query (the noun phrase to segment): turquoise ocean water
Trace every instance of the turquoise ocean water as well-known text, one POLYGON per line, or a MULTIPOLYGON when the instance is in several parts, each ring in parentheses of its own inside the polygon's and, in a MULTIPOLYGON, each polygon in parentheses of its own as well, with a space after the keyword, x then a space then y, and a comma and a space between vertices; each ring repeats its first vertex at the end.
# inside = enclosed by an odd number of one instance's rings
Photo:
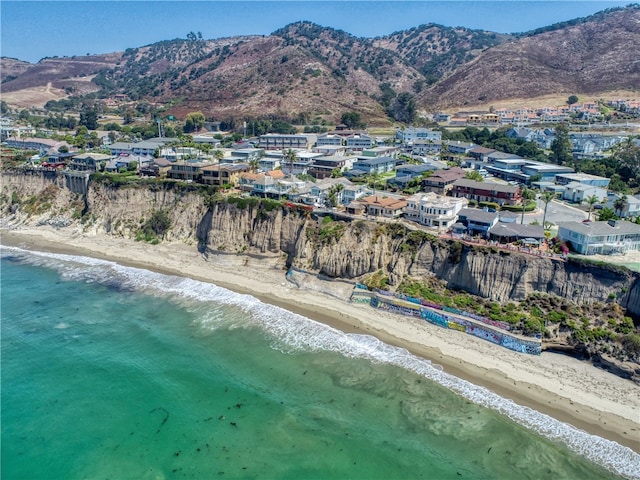
POLYGON ((319 479, 561 479, 640 478, 640 457, 627 448, 580 431, 451 376, 400 348, 390 347, 369 336, 346 334, 256 299, 201 282, 122 266, 90 258, 31 252, 3 246, 1 270, 2 435, 1 452, 1 479, 154 479, 158 478, 319 479))

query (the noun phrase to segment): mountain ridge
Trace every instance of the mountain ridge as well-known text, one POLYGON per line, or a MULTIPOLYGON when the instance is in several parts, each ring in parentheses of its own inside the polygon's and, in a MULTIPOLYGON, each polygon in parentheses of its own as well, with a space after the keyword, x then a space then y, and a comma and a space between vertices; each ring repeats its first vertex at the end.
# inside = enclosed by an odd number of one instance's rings
POLYGON ((249 35, 210 40, 196 38, 168 40, 119 52, 81 57, 46 58, 35 64, 26 64, 16 59, 2 58, 2 91, 10 100, 31 88, 54 87, 67 94, 91 95, 96 98, 125 93, 130 99, 174 104, 169 111, 179 117, 200 109, 206 116, 219 119, 267 116, 304 119, 325 118, 338 119, 344 111, 357 111, 370 123, 390 123, 389 107, 396 96, 402 93, 414 96, 417 110, 427 112, 504 101, 514 98, 534 98, 556 94, 600 94, 615 90, 640 91, 640 63, 635 57, 633 45, 640 45, 640 5, 631 5, 621 9, 609 9, 590 16, 515 35, 456 27, 446 27, 431 23, 373 38, 357 37, 346 32, 304 21, 291 23, 267 35, 249 35))

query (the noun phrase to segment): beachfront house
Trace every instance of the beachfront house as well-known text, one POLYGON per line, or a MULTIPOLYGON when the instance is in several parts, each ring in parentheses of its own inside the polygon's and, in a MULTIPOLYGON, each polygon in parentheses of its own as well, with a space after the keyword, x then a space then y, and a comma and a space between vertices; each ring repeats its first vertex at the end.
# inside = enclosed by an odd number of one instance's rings
POLYGON ((640 250, 640 225, 622 220, 611 220, 582 223, 578 222, 563 222, 558 224, 558 235, 561 240, 567 242, 574 251, 583 255, 623 253, 640 250))
POLYGON ((404 211, 404 217, 414 222, 440 230, 445 230, 452 226, 457 220, 457 214, 468 204, 468 200, 464 198, 445 197, 434 193, 417 193, 407 198, 407 205, 404 211))
POLYGON ((384 217, 389 218, 397 218, 401 216, 408 202, 403 198, 386 196, 382 197, 377 195, 366 196, 357 201, 364 206, 367 215, 384 217))

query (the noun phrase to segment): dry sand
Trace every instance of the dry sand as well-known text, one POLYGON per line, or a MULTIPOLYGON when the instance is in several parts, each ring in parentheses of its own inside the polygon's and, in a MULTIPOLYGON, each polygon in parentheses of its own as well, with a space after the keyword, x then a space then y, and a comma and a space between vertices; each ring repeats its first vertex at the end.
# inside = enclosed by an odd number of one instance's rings
POLYGON ((250 294, 270 304, 274 304, 345 331, 370 334, 387 343, 402 347, 443 367, 444 371, 486 388, 521 405, 527 406, 590 433, 616 442, 640 453, 640 387, 632 382, 613 375, 590 364, 562 355, 544 352, 539 356, 520 354, 460 332, 444 329, 420 320, 391 314, 363 305, 347 303, 351 287, 348 283, 320 281, 310 276, 296 274, 293 278, 302 280, 301 289, 286 281, 282 259, 218 254, 205 257, 197 252, 196 246, 179 243, 164 243, 155 246, 126 239, 86 234, 70 227, 57 230, 49 227, 38 227, 0 232, 2 245, 17 246, 27 249, 89 256, 111 260, 119 263, 210 282, 237 292, 250 294))

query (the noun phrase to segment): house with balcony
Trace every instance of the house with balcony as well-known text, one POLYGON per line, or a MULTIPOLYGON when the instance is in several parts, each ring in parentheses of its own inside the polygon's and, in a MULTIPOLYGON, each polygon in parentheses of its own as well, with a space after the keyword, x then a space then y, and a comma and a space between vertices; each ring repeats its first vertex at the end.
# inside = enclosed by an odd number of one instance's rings
POLYGON ((345 142, 347 149, 355 151, 360 151, 371 148, 373 145, 373 139, 369 135, 358 133, 360 134, 354 134, 346 137, 345 142))
POLYGON ((365 185, 353 184, 349 186, 345 186, 342 192, 342 200, 343 204, 347 205, 351 204, 355 202, 361 198, 368 196, 372 194, 372 190, 365 185))
POLYGON ((407 204, 407 201, 401 197, 394 197, 386 196, 373 195, 361 198, 358 202, 365 207, 366 214, 374 217, 378 216, 388 218, 398 218, 402 215, 407 204))
POLYGON ((395 177, 387 180, 387 184, 401 188, 406 187, 413 179, 420 179, 426 173, 435 170, 434 166, 427 164, 421 164, 417 165, 411 164, 402 164, 396 168, 396 173, 395 177))
POLYGON ((267 150, 275 150, 298 149, 307 150, 317 142, 317 135, 311 134, 277 134, 269 133, 259 137, 258 147, 267 150))
POLYGON ((407 198, 407 205, 404 211, 404 217, 414 222, 440 230, 446 230, 455 224, 458 218, 457 214, 468 204, 468 200, 464 198, 455 198, 442 196, 434 193, 418 193, 407 198))
POLYGON ((129 154, 153 156, 157 149, 159 152, 165 145, 176 139, 164 138, 156 138, 154 139, 150 139, 139 142, 115 142, 108 147, 112 155, 129 154))
POLYGON ((239 174, 238 179, 237 188, 243 191, 248 192, 253 192, 255 182, 265 176, 269 176, 275 181, 279 181, 285 178, 284 173, 280 170, 275 170, 262 173, 247 172, 243 172, 239 174))
POLYGON ((53 153, 63 146, 69 149, 70 147, 68 143, 64 141, 58 141, 51 139, 31 137, 9 137, 4 142, 6 146, 10 148, 32 150, 36 150, 42 152, 48 152, 53 153))
POLYGON ((442 136, 441 132, 437 130, 432 130, 427 128, 407 127, 408 128, 396 129, 396 139, 400 141, 403 144, 409 146, 413 145, 416 141, 433 142, 441 142, 442 136))
POLYGON ((308 174, 316 159, 322 156, 321 154, 309 152, 297 152, 297 156, 293 163, 284 158, 282 159, 281 168, 286 175, 299 175, 308 174))
POLYGON ((284 196, 290 195, 303 190, 305 186, 305 182, 294 177, 287 177, 280 171, 276 171, 265 174, 253 174, 245 173, 240 175, 239 184, 243 190, 247 190, 249 186, 247 180, 252 181, 251 195, 274 198, 281 198, 284 196))
POLYGON ((558 235, 561 240, 568 243, 574 251, 583 255, 602 254, 622 254, 627 252, 640 250, 640 225, 622 220, 609 221, 581 222, 563 222, 558 224, 558 235))
POLYGON ((111 158, 106 164, 105 171, 110 172, 117 172, 123 169, 131 170, 133 169, 138 171, 149 168, 152 164, 154 160, 154 157, 122 154, 111 158))
POLYGON ((220 187, 222 187, 226 185, 237 186, 240 174, 246 172, 249 168, 248 164, 237 163, 239 164, 222 164, 205 166, 201 168, 201 182, 205 184, 220 187))
POLYGON ((462 178, 457 180, 453 184, 452 195, 455 197, 462 197, 479 202, 493 202, 499 205, 514 205, 519 204, 522 200, 522 189, 516 185, 506 185, 493 182, 479 182, 470 179, 462 178))
POLYGON ((275 170, 279 167, 281 167, 283 155, 277 157, 271 156, 267 156, 260 159, 258 165, 258 169, 262 172, 267 172, 275 170))
POLYGON ((329 146, 342 147, 344 144, 344 136, 339 134, 331 133, 325 133, 317 137, 316 147, 322 147, 329 146))
POLYGON ((490 212, 486 209, 468 208, 463 208, 458 213, 458 220, 461 226, 462 227, 458 229, 459 233, 465 233, 472 236, 478 235, 487 238, 489 237, 489 230, 498 223, 499 217, 498 212, 490 212))
POLYGON ((479 146, 473 143, 457 141, 455 142, 451 141, 446 144, 449 153, 456 155, 467 155, 470 151, 479 146))
POLYGON ((210 165, 209 163, 180 161, 171 164, 171 167, 167 173, 167 178, 189 182, 199 181, 201 174, 201 168, 210 165))
POLYGON ((436 170, 432 175, 422 180, 422 189, 426 192, 432 192, 441 195, 447 195, 453 188, 453 184, 458 180, 465 177, 466 173, 462 168, 456 167, 451 167, 453 168, 436 170))
POLYGON ((106 164, 113 158, 109 155, 89 152, 73 156, 70 163, 69 168, 76 171, 86 171, 95 172, 99 170, 102 163, 106 164))
POLYGON ((363 157, 369 157, 373 158, 384 157, 390 157, 395 158, 400 152, 400 148, 396 146, 375 146, 377 147, 367 148, 362 150, 361 155, 363 157))
POLYGON ((421 155, 436 154, 442 152, 442 141, 415 140, 411 148, 411 152, 415 155, 421 155))
POLYGON ((322 154, 320 155, 333 157, 344 156, 346 153, 346 147, 341 145, 323 145, 317 144, 312 150, 312 152, 322 154))
POLYGON ((352 167, 357 158, 353 156, 323 156, 315 158, 311 167, 308 172, 309 174, 318 179, 322 179, 331 177, 332 173, 337 170, 341 172, 352 167))
POLYGON ((353 168, 344 174, 350 178, 351 178, 373 174, 381 174, 393 171, 396 165, 396 160, 389 157, 380 157, 367 159, 360 158, 353 164, 353 168))
POLYGON ((472 148, 468 153, 468 156, 480 162, 485 162, 485 163, 489 161, 489 155, 498 152, 494 149, 479 146, 472 148))
POLYGON ((264 150, 260 148, 241 148, 232 150, 228 157, 224 157, 219 161, 222 163, 244 163, 249 164, 254 161, 259 161, 264 155, 264 150))
POLYGON ((345 188, 354 186, 347 178, 327 178, 314 183, 312 183, 307 187, 305 192, 297 196, 295 200, 310 205, 323 206, 328 205, 331 200, 332 194, 334 197, 335 205, 344 204, 343 192, 345 188))

